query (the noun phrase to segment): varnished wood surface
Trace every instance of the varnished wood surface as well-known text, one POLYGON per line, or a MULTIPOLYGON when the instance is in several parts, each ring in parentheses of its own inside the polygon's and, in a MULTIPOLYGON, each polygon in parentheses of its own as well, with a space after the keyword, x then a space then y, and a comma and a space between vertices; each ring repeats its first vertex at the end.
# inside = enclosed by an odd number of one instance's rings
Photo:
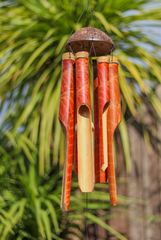
POLYGON ((111 50, 114 51, 115 49, 114 44, 110 37, 102 31, 99 29, 91 27, 86 27, 82 28, 76 32, 70 37, 65 46, 66 50, 69 52, 71 51, 70 46, 75 54, 76 52, 85 51, 90 52, 91 49, 90 57, 94 57, 96 53, 96 56, 104 56, 110 54, 111 50), (93 41, 93 43, 95 51, 91 47, 93 41))
POLYGON ((72 168, 73 152, 74 130, 74 60, 70 59, 66 59, 62 61, 62 71, 61 86, 60 101, 59 114, 59 118, 63 132, 65 136, 65 159, 64 170, 62 188, 61 203, 61 207, 63 211, 68 211, 69 209, 70 195, 71 186, 72 168))
POLYGON ((113 138, 114 132, 116 128, 121 120, 122 116, 121 113, 120 94, 119 84, 118 71, 118 64, 116 63, 111 63, 110 61, 109 68, 109 72, 110 92, 110 103, 107 115, 107 128, 108 148, 108 167, 107 171, 108 175, 108 180, 110 188, 110 201, 112 205, 116 205, 117 201, 116 185, 115 172, 113 154, 113 138))
POLYGON ((99 62, 97 66, 98 70, 98 84, 99 104, 99 126, 100 142, 99 146, 100 150, 101 164, 101 170, 104 171, 107 169, 108 163, 108 152, 107 139, 107 121, 108 123, 107 114, 110 102, 109 75, 109 66, 108 62, 99 62))
POLYGON ((94 150, 95 168, 95 183, 105 183, 107 180, 107 176, 106 171, 101 171, 101 164, 100 147, 100 138, 99 121, 99 104, 98 87, 98 75, 97 66, 97 62, 96 60, 92 60, 93 70, 93 86, 94 110, 94 150))

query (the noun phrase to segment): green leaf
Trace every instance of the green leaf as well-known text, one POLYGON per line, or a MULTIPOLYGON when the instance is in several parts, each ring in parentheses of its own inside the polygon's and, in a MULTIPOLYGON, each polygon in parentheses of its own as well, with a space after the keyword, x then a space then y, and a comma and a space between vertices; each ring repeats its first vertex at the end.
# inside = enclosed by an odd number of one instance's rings
POLYGON ((56 196, 52 195, 48 195, 48 198, 52 200, 58 204, 59 206, 60 204, 60 199, 56 196))
POLYGON ((130 150, 129 140, 127 128, 125 120, 122 114, 122 119, 119 125, 119 129, 122 141, 124 151, 126 166, 127 171, 130 172, 131 170, 131 165, 130 150))
POLYGON ((37 142, 39 130, 40 118, 40 117, 41 116, 37 115, 32 123, 32 129, 31 136, 31 140, 35 145, 37 142))
POLYGON ((4 157, 5 155, 6 159, 10 159, 11 162, 12 160, 11 156, 7 153, 7 152, 1 145, 0 147, 0 153, 4 153, 3 154, 4 157))
POLYGON ((19 145, 23 150, 26 156, 31 163, 34 163, 35 161, 31 154, 29 149, 25 143, 21 141, 19 141, 19 145))
POLYGON ((36 181, 36 177, 35 166, 32 164, 30 164, 29 167, 29 180, 30 186, 36 196, 38 193, 36 181))
POLYGON ((52 48, 45 53, 42 57, 38 63, 36 67, 37 72, 41 66, 45 63, 45 60, 46 62, 49 58, 50 57, 53 55, 54 55, 55 49, 55 47, 52 48))
POLYGON ((11 44, 10 43, 21 35, 21 33, 33 27, 36 23, 36 21, 33 21, 32 23, 27 26, 27 27, 23 29, 19 29, 16 31, 14 32, 16 33, 12 34, 12 36, 8 39, 7 44, 11 44))
POLYGON ((157 96, 155 94, 151 93, 150 96, 150 100, 153 106, 160 118, 161 118, 161 103, 157 96))
MULTIPOLYGON (((13 234, 14 234, 14 230, 13 232, 10 222, 5 220, 0 214, 0 219, 2 224, 7 227, 8 230, 13 234)), ((4 239, 4 235, 2 235, 2 239, 4 239)))
MULTIPOLYGON (((13 226, 17 224, 17 223, 21 218, 23 214, 24 208, 26 203, 26 199, 22 199, 19 203, 19 211, 13 216, 12 214, 12 222, 13 226)), ((2 236, 2 240, 5 239, 10 230, 10 227, 9 226, 5 226, 7 227, 5 228, 2 236)))
POLYGON ((118 238, 118 239, 123 240, 127 240, 127 238, 126 238, 111 227, 104 222, 99 218, 95 216, 89 212, 88 213, 88 219, 97 224, 101 226, 106 229, 106 230, 110 232, 118 238))
POLYGON ((39 95, 41 94, 37 92, 39 91, 39 90, 44 81, 48 79, 48 75, 50 74, 53 69, 53 68, 52 64, 50 67, 46 69, 38 80, 33 90, 31 98, 33 98, 33 99, 39 95))
POLYGON ((63 239, 57 236, 53 233, 51 235, 54 239, 59 240, 63 240, 63 239))
POLYGON ((45 238, 45 231, 44 226, 42 222, 41 208, 41 204, 39 199, 35 199, 34 203, 35 205, 35 209, 36 219, 38 226, 39 231, 42 237, 45 238))
POLYGON ((21 155, 19 159, 19 164, 21 171, 24 177, 25 176, 27 179, 27 175, 26 168, 24 163, 24 159, 21 155))
POLYGON ((38 56, 41 52, 45 50, 45 48, 47 48, 50 44, 54 42, 56 38, 52 38, 42 44, 39 48, 35 50, 35 51, 28 60, 25 65, 23 69, 23 73, 29 68, 32 63, 38 56))
POLYGON ((27 144, 30 149, 31 149, 36 153, 39 151, 37 149, 30 139, 25 136, 24 134, 20 134, 20 142, 21 140, 26 144, 27 144))
POLYGON ((53 224, 55 228, 56 233, 59 233, 60 232, 58 222, 56 213, 52 203, 48 200, 45 200, 45 203, 49 210, 52 218, 53 224))
POLYGON ((51 232, 50 221, 46 212, 47 211, 41 210, 41 213, 42 219, 44 223, 45 228, 47 237, 48 240, 52 240, 51 236, 51 232))
POLYGON ((50 28, 44 37, 43 41, 44 40, 45 41, 49 38, 50 38, 52 34, 56 32, 58 29, 56 28, 51 28, 51 30, 50 28))
POLYGON ((106 18, 104 17, 102 13, 98 12, 95 12, 95 13, 97 17, 101 22, 107 30, 108 32, 112 31, 117 35, 122 38, 124 37, 122 33, 120 32, 118 28, 117 28, 112 24, 107 22, 106 18))
POLYGON ((129 108, 132 114, 135 115, 136 113, 136 111, 134 105, 134 99, 132 95, 132 91, 130 87, 126 82, 124 73, 120 67, 119 69, 119 76, 120 82, 119 80, 120 86, 120 90, 121 88, 122 94, 123 94, 128 106, 129 106, 129 108))
POLYGON ((23 111, 15 125, 14 130, 15 133, 17 129, 19 127, 20 127, 23 122, 27 120, 29 114, 30 114, 38 100, 40 100, 41 95, 40 93, 38 94, 34 97, 33 97, 26 107, 25 107, 24 111, 23 111))
POLYGON ((56 55, 58 55, 62 49, 69 37, 69 35, 64 35, 61 39, 59 43, 55 52, 56 55))

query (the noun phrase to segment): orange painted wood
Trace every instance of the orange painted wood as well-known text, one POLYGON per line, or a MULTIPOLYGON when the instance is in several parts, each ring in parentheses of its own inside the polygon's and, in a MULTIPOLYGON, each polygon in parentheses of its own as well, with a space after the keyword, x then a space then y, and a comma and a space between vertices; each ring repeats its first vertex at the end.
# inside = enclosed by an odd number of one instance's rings
POLYGON ((97 65, 97 61, 95 60, 92 61, 93 71, 93 87, 94 105, 94 142, 94 151, 95 169, 95 183, 105 183, 107 180, 107 176, 106 171, 101 171, 101 165, 100 150, 99 145, 100 147, 100 142, 99 125, 99 106, 98 101, 99 103, 98 94, 98 76, 97 65))
POLYGON ((108 175, 108 179, 110 190, 110 201, 112 205, 116 205, 117 204, 117 200, 116 185, 115 172, 113 156, 113 138, 114 132, 116 128, 120 122, 122 117, 121 114, 120 94, 119 84, 118 69, 118 64, 114 62, 110 62, 109 67, 109 71, 110 91, 110 104, 107 115, 107 126, 108 146, 108 167, 107 171, 108 175))
POLYGON ((77 123, 77 111, 76 96, 76 75, 74 81, 75 82, 74 89, 75 94, 74 99, 75 104, 74 107, 74 124, 75 128, 74 135, 74 170, 77 175, 78 173, 78 163, 77 148, 77 129, 76 131, 77 123))
MULTIPOLYGON (((108 155, 107 136, 107 115, 109 104, 110 99, 109 82, 109 63, 107 62, 99 62, 97 66, 98 70, 98 85, 99 105, 99 125, 100 145, 99 144, 100 151, 100 156, 101 166, 101 170, 104 171, 107 169, 108 163, 108 155)), ((98 60, 100 59, 102 58, 98 58, 98 60)), ((108 62, 108 57, 107 60, 108 62)))
POLYGON ((61 207, 63 211, 68 211, 69 209, 70 195, 71 187, 72 167, 73 153, 74 131, 74 60, 72 59, 64 59, 66 60, 62 60, 62 70, 61 87, 60 100, 59 115, 59 119, 63 132, 65 136, 65 157, 64 170, 63 179, 62 190, 61 203, 61 207))

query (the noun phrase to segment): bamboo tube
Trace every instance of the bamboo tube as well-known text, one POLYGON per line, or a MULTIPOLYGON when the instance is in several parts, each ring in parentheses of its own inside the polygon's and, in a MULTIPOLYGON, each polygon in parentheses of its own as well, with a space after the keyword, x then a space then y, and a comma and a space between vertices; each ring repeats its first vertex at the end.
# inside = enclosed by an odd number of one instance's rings
POLYGON ((63 53, 62 63, 62 67, 61 88, 60 98, 59 115, 59 119, 61 126, 63 132, 65 136, 65 157, 64 170, 62 188, 61 203, 61 207, 63 211, 68 211, 69 209, 70 195, 71 186, 72 168, 73 152, 74 130, 74 66, 75 58, 73 54, 69 53, 65 53, 64 55, 63 53))
POLYGON ((99 109, 98 86, 98 77, 97 64, 97 60, 92 60, 93 72, 93 85, 94 107, 93 105, 94 113, 94 127, 95 125, 94 132, 94 153, 95 171, 95 183, 103 183, 107 181, 106 171, 101 171, 101 165, 100 148, 100 140, 99 123, 99 109))
POLYGON ((105 56, 107 57, 99 57, 97 61, 98 75, 98 85, 99 105, 99 121, 100 141, 100 156, 101 166, 101 170, 104 171, 107 169, 108 165, 108 157, 107 130, 107 114, 109 106, 110 97, 109 86, 109 65, 108 60, 109 62, 109 57, 105 56))
MULTIPOLYGON (((77 126, 77 109, 76 98, 76 94, 74 96, 74 103, 75 101, 74 110, 74 124, 75 128, 74 135, 74 170, 77 175, 78 173, 78 163, 77 148, 77 128, 76 130, 77 126)), ((75 77, 74 92, 76 93, 76 75, 75 77)))
POLYGON ((79 52, 75 54, 76 59, 75 63, 76 81, 76 90, 77 112, 77 143, 78 152, 77 150, 78 156, 78 181, 79 187, 82 192, 92 192, 94 187, 94 162, 93 151, 92 128, 91 108, 90 99, 90 95, 89 72, 89 65, 88 52, 79 52))
POLYGON ((110 190, 110 201, 112 205, 116 205, 117 203, 116 183, 115 176, 115 171, 113 157, 113 136, 116 128, 120 122, 121 120, 121 113, 120 94, 119 86, 118 67, 118 62, 116 57, 110 57, 109 70, 110 91, 110 104, 107 115, 107 126, 108 146, 108 167, 107 171, 108 175, 108 179, 110 190))

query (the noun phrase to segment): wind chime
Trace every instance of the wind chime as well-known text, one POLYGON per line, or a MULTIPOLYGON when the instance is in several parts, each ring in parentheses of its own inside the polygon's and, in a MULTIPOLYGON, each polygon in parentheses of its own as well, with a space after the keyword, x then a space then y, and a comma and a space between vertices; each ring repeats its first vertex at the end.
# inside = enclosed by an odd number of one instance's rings
POLYGON ((62 211, 69 211, 72 171, 72 164, 74 158, 74 169, 78 177, 78 183, 80 190, 84 193, 88 193, 93 191, 95 183, 106 183, 108 179, 110 194, 110 201, 112 205, 116 205, 117 201, 115 173, 113 157, 113 138, 114 132, 121 119, 121 114, 120 95, 118 73, 118 61, 116 57, 110 55, 115 49, 114 44, 110 37, 100 30, 93 27, 84 27, 73 34, 67 42, 65 47, 68 52, 63 54, 62 61, 62 67, 61 90, 60 98, 59 119, 65 138, 65 161, 62 188, 61 205, 62 211), (90 56, 96 58, 92 60, 93 72, 94 124, 92 121, 90 94, 89 61, 90 56), (94 134, 94 143, 93 141, 94 134))

